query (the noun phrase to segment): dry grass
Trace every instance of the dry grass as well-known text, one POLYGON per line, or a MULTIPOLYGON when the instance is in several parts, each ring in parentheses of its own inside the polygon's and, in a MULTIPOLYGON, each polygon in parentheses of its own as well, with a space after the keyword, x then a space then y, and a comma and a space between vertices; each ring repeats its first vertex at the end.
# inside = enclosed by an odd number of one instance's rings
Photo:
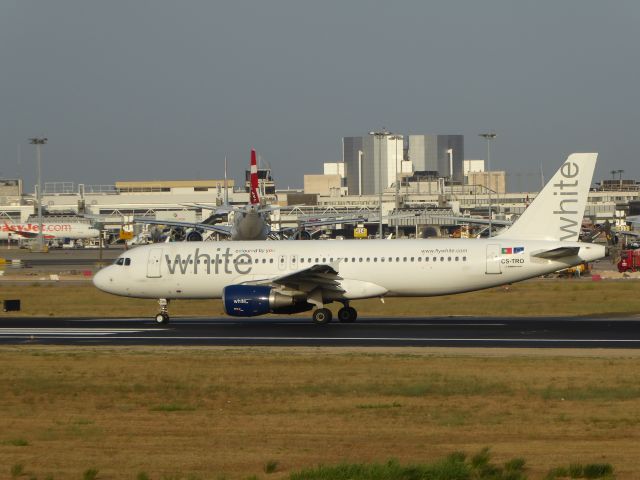
POLYGON ((422 350, 420 354, 332 353, 314 349, 243 349, 110 348, 94 349, 5 347, 0 349, 0 478, 8 478, 12 466, 22 464, 26 474, 44 478, 50 473, 55 479, 80 478, 87 469, 99 469, 98 478, 134 478, 140 471, 155 479, 193 475, 200 478, 286 477, 294 470, 322 463, 384 461, 392 457, 407 463, 432 460, 458 450, 473 452, 490 445, 498 462, 522 456, 531 468, 531 478, 540 478, 552 467, 574 463, 612 463, 621 479, 635 479, 640 469, 637 447, 640 437, 640 361, 636 355, 601 358, 568 356, 456 356, 422 350), (265 474, 267 463, 278 462, 275 473, 265 474))
MULTIPOLYGON (((487 315, 510 316, 537 315, 611 315, 640 313, 640 298, 637 294, 639 282, 635 280, 618 280, 594 282, 589 280, 535 280, 487 290, 458 295, 428 298, 388 298, 383 305, 377 299, 353 302, 361 316, 408 316, 487 315)), ((21 298, 23 311, 19 314, 27 316, 139 316, 148 317, 156 314, 157 306, 156 301, 116 297, 99 291, 91 285, 73 285, 57 284, 39 285, 35 283, 27 286, 1 285, 1 298, 21 298)), ((220 300, 196 301, 173 301, 171 308, 172 316, 188 315, 219 316, 224 315, 220 300)))

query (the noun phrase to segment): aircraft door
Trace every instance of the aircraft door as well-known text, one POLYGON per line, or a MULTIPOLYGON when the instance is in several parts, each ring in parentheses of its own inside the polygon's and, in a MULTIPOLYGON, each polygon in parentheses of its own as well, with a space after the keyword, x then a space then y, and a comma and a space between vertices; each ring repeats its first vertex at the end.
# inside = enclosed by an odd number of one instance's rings
POLYGON ((500 245, 491 244, 486 246, 486 274, 501 274, 501 249, 500 245))
POLYGON ((157 278, 161 277, 161 268, 162 248, 152 248, 149 252, 147 267, 147 278, 157 278))
POLYGON ((278 258, 278 269, 282 271, 287 269, 287 256, 285 255, 279 255, 278 258))

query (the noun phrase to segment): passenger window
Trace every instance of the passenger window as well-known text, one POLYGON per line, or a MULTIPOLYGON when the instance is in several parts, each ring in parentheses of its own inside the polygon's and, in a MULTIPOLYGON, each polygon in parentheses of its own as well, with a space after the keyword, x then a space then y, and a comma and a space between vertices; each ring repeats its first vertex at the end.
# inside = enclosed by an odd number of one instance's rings
POLYGON ((386 261, 385 260, 385 257, 381 257, 380 260, 382 262, 386 261))
POLYGON ((420 262, 422 261, 422 257, 417 257, 417 261, 420 262))
POLYGON ((304 258, 301 258, 300 261, 300 263, 304 263, 304 258))
POLYGON ((403 257, 403 262, 407 262, 407 257, 403 257))
POLYGON ((455 261, 458 262, 459 261, 459 257, 455 257, 455 261))
POLYGON ((410 260, 412 262, 414 262, 414 258, 416 257, 411 257, 410 260))
POLYGON ((448 258, 449 263, 452 259, 451 257, 448 257, 448 258))
POLYGON ((349 261, 349 259, 345 257, 344 260, 347 264, 349 261))
POLYGON ((370 257, 367 257, 366 260, 366 262, 370 262, 370 257))
POLYGON ((363 258, 361 257, 359 257, 359 262, 363 262, 363 258))
POLYGON ((322 261, 324 263, 326 263, 326 258, 323 258, 322 261))
POLYGON ((257 263, 255 264, 259 263, 259 259, 257 257, 254 261, 254 263, 257 263))
POLYGON ((444 261, 444 257, 440 257, 440 261, 444 261))
POLYGON ((262 261, 263 265, 264 264, 266 263, 266 259, 263 258, 262 261))
POLYGON ((429 261, 429 257, 425 257, 425 262, 428 262, 429 261))
POLYGON ((270 264, 271 262, 271 265, 274 261, 274 260, 272 257, 269 261, 270 264))
POLYGON ((465 256, 461 258, 464 260, 462 261, 466 261, 467 259, 467 257, 465 256))

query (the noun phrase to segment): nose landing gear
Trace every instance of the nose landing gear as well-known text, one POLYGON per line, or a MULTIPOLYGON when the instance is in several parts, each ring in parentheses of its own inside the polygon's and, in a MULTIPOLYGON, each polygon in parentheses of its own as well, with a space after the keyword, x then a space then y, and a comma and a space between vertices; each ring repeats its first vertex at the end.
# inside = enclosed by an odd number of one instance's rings
POLYGON ((164 325, 168 324, 170 319, 168 311, 169 300, 162 298, 157 301, 160 307, 160 311, 155 317, 155 321, 159 324, 164 325))

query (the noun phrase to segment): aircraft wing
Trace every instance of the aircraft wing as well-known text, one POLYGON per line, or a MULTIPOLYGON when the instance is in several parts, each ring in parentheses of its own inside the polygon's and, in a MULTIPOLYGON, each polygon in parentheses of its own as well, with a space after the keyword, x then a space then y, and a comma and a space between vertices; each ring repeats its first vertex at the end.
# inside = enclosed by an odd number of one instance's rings
MULTIPOLYGON (((435 218, 442 219, 452 221, 456 221, 468 223, 472 223, 486 225, 490 224, 488 219, 475 217, 455 216, 438 216, 435 218)), ((509 226, 514 223, 510 221, 494 219, 491 222, 492 225, 501 226, 509 226)))
POLYGON ((211 231, 226 235, 231 235, 231 228, 232 227, 200 223, 183 222, 166 220, 156 220, 141 218, 134 218, 134 223, 141 223, 153 225, 162 225, 187 228, 194 228, 211 231))
POLYGON ((268 279, 246 282, 246 284, 267 285, 279 285, 287 288, 304 292, 310 292, 318 288, 325 290, 336 292, 344 292, 340 285, 339 281, 342 280, 337 271, 332 265, 322 264, 317 264, 310 267, 280 276, 268 279))
POLYGON ((24 238, 35 238, 39 235, 38 234, 33 232, 29 232, 21 231, 16 229, 13 229, 9 230, 9 233, 14 234, 20 236, 24 238))

